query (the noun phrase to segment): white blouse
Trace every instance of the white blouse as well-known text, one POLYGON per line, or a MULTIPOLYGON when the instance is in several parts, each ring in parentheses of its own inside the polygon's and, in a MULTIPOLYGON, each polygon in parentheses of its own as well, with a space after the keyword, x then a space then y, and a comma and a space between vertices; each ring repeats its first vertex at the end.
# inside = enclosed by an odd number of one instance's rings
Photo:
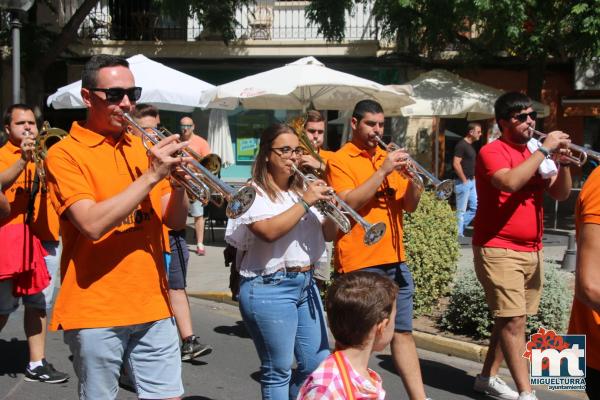
POLYGON ((327 253, 321 223, 324 218, 313 206, 289 232, 273 242, 264 241, 251 232, 247 225, 279 215, 293 206, 299 201, 299 196, 291 191, 281 193, 282 199, 274 202, 259 188, 255 185, 257 195, 250 209, 236 219, 229 219, 224 239, 238 250, 238 256, 242 251, 241 262, 237 264, 241 275, 247 277, 271 274, 285 267, 304 266, 309 265, 327 267, 327 253))

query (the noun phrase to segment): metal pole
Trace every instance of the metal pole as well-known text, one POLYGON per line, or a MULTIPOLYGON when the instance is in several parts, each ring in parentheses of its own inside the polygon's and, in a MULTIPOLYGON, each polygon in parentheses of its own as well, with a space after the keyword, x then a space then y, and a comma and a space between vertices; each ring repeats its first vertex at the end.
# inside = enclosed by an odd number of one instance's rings
POLYGON ((17 13, 13 12, 11 18, 10 25, 12 29, 12 75, 13 103, 21 103, 20 90, 21 73, 20 66, 20 29, 22 25, 18 17, 17 13))

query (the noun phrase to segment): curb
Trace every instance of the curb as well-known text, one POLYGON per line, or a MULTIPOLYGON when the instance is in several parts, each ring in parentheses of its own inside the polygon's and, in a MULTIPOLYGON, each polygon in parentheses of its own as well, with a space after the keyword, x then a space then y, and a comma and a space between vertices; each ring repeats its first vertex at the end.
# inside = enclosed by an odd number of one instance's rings
MULTIPOLYGON (((484 361, 487 350, 487 348, 480 345, 449 338, 419 331, 413 331, 413 335, 417 348, 447 355, 461 358, 482 363, 484 361)), ((231 292, 227 291, 221 292, 188 292, 188 296, 201 299, 230 304, 234 306, 239 304, 231 299, 231 292)))
POLYGON ((238 307, 238 302, 232 300, 232 295, 230 291, 212 292, 192 292, 188 291, 187 293, 188 297, 192 297, 200 299, 213 301, 222 303, 226 303, 238 307))

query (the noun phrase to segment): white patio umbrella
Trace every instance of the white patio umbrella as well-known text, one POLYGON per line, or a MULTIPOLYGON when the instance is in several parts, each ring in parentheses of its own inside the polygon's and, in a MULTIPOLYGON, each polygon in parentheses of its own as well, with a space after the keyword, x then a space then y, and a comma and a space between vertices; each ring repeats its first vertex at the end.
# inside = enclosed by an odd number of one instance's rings
MULTIPOLYGON (((465 118, 469 120, 478 120, 494 118, 494 102, 504 91, 469 80, 444 70, 437 69, 422 74, 407 84, 412 86, 414 95, 415 103, 407 106, 402 107, 401 111, 403 116, 412 117, 438 116, 448 118, 465 118)), ((533 102, 533 107, 543 118, 549 114, 549 107, 538 102, 533 102)), ((389 85, 393 89, 395 85, 389 85)))
POLYGON ((365 99, 372 99, 378 101, 389 115, 398 115, 401 107, 412 103, 410 86, 398 86, 393 89, 369 80, 328 68, 313 57, 305 57, 287 65, 221 85, 202 94, 201 104, 209 103, 208 108, 234 109, 240 105, 247 109, 264 109, 305 110, 311 107, 318 110, 351 110, 358 101, 365 99))
POLYGON ((212 109, 209 116, 208 131, 208 142, 211 149, 211 152, 216 154, 221 158, 222 168, 226 168, 231 165, 235 164, 235 160, 227 115, 227 111, 218 109, 212 109))
MULTIPOLYGON (((197 107, 207 106, 199 102, 200 94, 205 91, 214 88, 213 85, 149 59, 142 55, 138 54, 127 59, 135 79, 136 85, 142 87, 142 94, 137 103, 150 103, 162 110, 186 112, 191 112, 197 107)), ((47 104, 57 109, 86 108, 80 95, 81 85, 81 80, 58 89, 55 93, 48 97, 47 104)))

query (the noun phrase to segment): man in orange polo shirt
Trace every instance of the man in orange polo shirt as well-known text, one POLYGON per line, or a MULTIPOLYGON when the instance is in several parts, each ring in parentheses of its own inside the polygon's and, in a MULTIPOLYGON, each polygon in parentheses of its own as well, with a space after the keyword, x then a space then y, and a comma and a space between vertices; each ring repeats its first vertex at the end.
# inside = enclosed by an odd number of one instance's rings
POLYGON ((188 200, 182 188, 171 188, 164 178, 186 158, 172 156, 188 143, 177 143, 178 136, 168 137, 147 151, 139 138, 126 131, 123 113, 129 112, 141 95, 141 88, 135 86, 134 77, 125 58, 97 54, 84 65, 81 94, 89 114, 85 121, 73 123, 69 136, 52 147, 47 158, 49 188, 53 203, 59 215, 63 244, 61 264, 62 285, 54 308, 51 329, 63 329, 65 341, 70 347, 75 371, 79 379, 79 397, 83 399, 113 399, 117 397, 119 371, 123 362, 140 398, 179 398, 183 392, 177 329, 170 310, 163 254, 163 221, 170 229, 181 229, 185 224, 188 200))
MULTIPOLYGON (((12 225, 28 225, 35 241, 39 240, 47 253, 43 262, 51 279, 49 285, 41 292, 21 297, 25 306, 24 325, 29 347, 29 363, 25 372, 25 380, 52 383, 64 382, 70 376, 56 370, 45 359, 46 313, 52 306, 55 283, 58 278, 58 263, 60 258, 58 232, 58 217, 41 185, 33 160, 33 153, 38 132, 33 110, 25 104, 14 104, 7 109, 4 116, 4 129, 9 141, 0 150, 0 185, 10 204, 11 212, 6 218, 0 219, 0 228, 12 225)), ((14 279, 0 280, 0 330, 4 326, 10 313, 17 309, 19 301, 13 294, 14 279)), ((10 243, 0 236, 0 240, 6 245, 17 246, 19 243, 10 243)), ((36 256, 29 262, 36 263, 36 256)))
MULTIPOLYGON (((198 154, 203 157, 211 153, 210 147, 207 141, 200 136, 194 133, 195 127, 193 119, 189 116, 185 116, 180 119, 180 130, 182 140, 189 141, 189 147, 198 154)), ((189 213, 194 219, 197 246, 196 249, 196 253, 201 256, 205 256, 205 250, 203 242, 205 222, 204 215, 204 209, 202 204, 199 200, 195 200, 190 203, 189 213)))
POLYGON ((576 272, 575 296, 573 302, 568 334, 586 334, 586 392, 590 400, 600 398, 600 268, 597 261, 600 257, 600 244, 598 240, 600 236, 600 168, 596 168, 586 181, 577 200, 576 210, 577 250, 578 254, 576 272))
POLYGON ((394 337, 391 344, 392 356, 395 366, 402 379, 410 399, 417 400, 426 399, 415 343, 412 334, 412 324, 414 283, 410 272, 405 262, 405 254, 403 246, 403 212, 412 212, 417 208, 421 194, 417 186, 403 177, 398 171, 406 166, 408 154, 403 148, 392 152, 387 152, 378 147, 376 136, 382 136, 384 127, 384 115, 382 107, 376 101, 364 100, 356 104, 351 121, 352 139, 331 157, 328 164, 328 181, 340 197, 369 222, 385 222, 387 228, 385 234, 379 242, 370 246, 362 244, 364 232, 360 224, 355 224, 347 235, 340 234, 336 240, 335 251, 336 270, 340 273, 348 273, 359 270, 372 272, 387 276, 394 280, 400 288, 397 298, 397 311, 394 337))
POLYGON ((2 187, 0 184, 0 218, 4 218, 8 216, 10 213, 10 204, 7 199, 1 191, 2 187))

